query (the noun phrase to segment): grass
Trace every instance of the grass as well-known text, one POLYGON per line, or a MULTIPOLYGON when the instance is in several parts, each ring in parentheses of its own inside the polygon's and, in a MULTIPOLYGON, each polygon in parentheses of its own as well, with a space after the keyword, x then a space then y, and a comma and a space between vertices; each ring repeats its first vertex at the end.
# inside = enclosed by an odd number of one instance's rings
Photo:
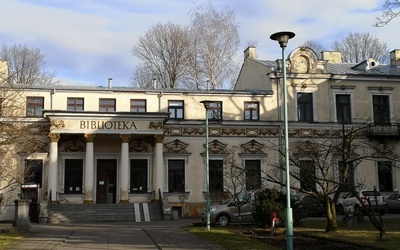
POLYGON ((279 249, 272 246, 266 245, 266 244, 253 239, 251 239, 241 234, 243 228, 237 227, 213 227, 211 231, 206 231, 204 227, 189 227, 184 229, 188 230, 187 231, 205 239, 210 242, 223 248, 223 249, 236 250, 248 249, 255 250, 261 249, 270 250, 274 250, 279 249))
MULTIPOLYGON (((379 233, 372 225, 368 218, 364 218, 366 219, 364 223, 353 226, 344 226, 341 221, 338 221, 338 230, 330 233, 325 233, 326 222, 325 220, 305 221, 302 227, 296 227, 294 230, 294 235, 299 234, 303 234, 327 239, 331 240, 347 242, 360 245, 382 249, 393 250, 399 249, 400 243, 400 219, 387 219, 383 218, 386 232, 384 241, 379 240, 379 233)), ((261 242, 250 238, 241 233, 245 230, 243 227, 235 226, 230 226, 225 228, 214 226, 208 233, 204 227, 194 227, 186 228, 186 230, 203 238, 214 244, 226 249, 278 249, 261 242)), ((296 243, 294 240, 294 246, 296 243)))
POLYGON ((9 245, 16 241, 20 240, 22 238, 22 234, 17 233, 13 232, 8 232, 0 231, 0 249, 4 249, 9 245))

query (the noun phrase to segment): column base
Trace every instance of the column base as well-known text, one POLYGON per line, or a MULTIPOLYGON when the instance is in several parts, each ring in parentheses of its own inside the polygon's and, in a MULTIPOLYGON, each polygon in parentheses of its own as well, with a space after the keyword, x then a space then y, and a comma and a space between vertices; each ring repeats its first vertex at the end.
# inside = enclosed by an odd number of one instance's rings
POLYGON ((119 203, 121 203, 125 204, 129 203, 129 200, 120 200, 119 203))
POLYGON ((85 200, 84 199, 83 204, 94 204, 93 200, 85 200))

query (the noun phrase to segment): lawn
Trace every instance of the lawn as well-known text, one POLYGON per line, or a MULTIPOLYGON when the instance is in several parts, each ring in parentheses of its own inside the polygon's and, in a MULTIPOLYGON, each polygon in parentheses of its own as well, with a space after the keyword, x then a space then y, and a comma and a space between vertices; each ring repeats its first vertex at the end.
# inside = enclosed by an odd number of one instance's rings
MULTIPOLYGON (((399 249, 400 243, 400 219, 384 219, 384 225, 386 230, 385 241, 378 241, 379 232, 375 229, 366 217, 365 223, 359 224, 355 226, 346 226, 339 220, 337 232, 325 233, 324 229, 326 225, 326 220, 321 220, 305 221, 303 225, 294 229, 294 238, 293 243, 296 249, 296 240, 299 246, 301 238, 306 238, 301 236, 309 236, 315 238, 350 243, 372 248, 395 250, 399 249)), ((241 227, 236 225, 223 228, 216 226, 212 227, 211 231, 207 232, 204 227, 192 227, 185 229, 190 232, 202 237, 215 244, 225 249, 280 249, 287 243, 283 229, 280 229, 275 236, 270 236, 269 229, 259 229, 253 226, 245 226, 241 227), (270 245, 272 241, 270 237, 275 237, 276 241, 281 241, 280 247, 274 247, 270 245), (259 237, 254 237, 257 235, 262 235, 259 237), (262 234, 266 235, 263 238, 262 234)), ((312 243, 319 244, 323 242, 319 240, 312 243)))
POLYGON ((0 231, 0 249, 5 249, 5 247, 6 247, 12 243, 22 238, 22 235, 17 233, 5 232, 0 231))

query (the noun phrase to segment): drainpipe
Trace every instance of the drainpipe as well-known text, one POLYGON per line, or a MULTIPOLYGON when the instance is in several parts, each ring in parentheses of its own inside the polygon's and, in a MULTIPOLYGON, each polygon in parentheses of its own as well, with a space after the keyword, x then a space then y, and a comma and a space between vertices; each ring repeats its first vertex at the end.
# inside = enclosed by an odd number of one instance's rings
POLYGON ((53 110, 53 103, 54 95, 56 92, 56 90, 54 89, 49 93, 51 94, 50 103, 50 109, 53 110))

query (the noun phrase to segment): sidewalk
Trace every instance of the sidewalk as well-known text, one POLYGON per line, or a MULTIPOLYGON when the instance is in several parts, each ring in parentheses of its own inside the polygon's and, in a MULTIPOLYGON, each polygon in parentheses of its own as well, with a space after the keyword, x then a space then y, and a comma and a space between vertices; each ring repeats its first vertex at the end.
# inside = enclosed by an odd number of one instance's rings
POLYGON ((87 224, 32 224, 32 231, 29 236, 17 242, 5 249, 33 249, 37 250, 42 249, 221 249, 196 236, 186 232, 180 227, 191 226, 193 222, 200 222, 197 220, 179 219, 181 220, 167 221, 139 222, 115 223, 87 224))

